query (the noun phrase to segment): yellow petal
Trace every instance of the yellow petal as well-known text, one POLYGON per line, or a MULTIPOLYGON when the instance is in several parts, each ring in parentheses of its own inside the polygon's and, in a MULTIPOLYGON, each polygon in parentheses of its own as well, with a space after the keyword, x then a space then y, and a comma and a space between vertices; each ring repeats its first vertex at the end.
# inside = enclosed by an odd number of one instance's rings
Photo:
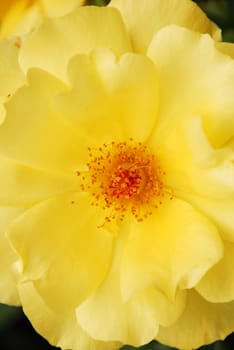
POLYGON ((34 31, 40 24, 42 20, 42 10, 39 3, 35 3, 28 7, 24 5, 28 2, 23 0, 21 1, 16 1, 16 5, 12 6, 5 17, 1 27, 0 34, 0 38, 6 38, 23 37, 29 33, 34 31))
POLYGON ((131 295, 136 291, 153 285, 156 286, 172 300, 178 287, 183 288, 190 288, 195 285, 211 266, 213 266, 222 256, 222 243, 219 237, 215 226, 204 216, 195 211, 192 206, 174 197, 171 201, 164 199, 162 206, 154 210, 153 215, 145 221, 132 224, 130 236, 126 243, 126 245, 121 266, 121 282, 122 292, 125 298, 131 295))
POLYGON ((128 301, 124 301, 121 295, 119 269, 124 245, 125 235, 128 235, 128 225, 122 228, 115 245, 112 261, 112 265, 107 276, 102 284, 94 294, 77 308, 77 317, 78 321, 84 330, 94 338, 101 340, 115 340, 132 345, 139 346, 152 340, 156 335, 159 321, 164 324, 168 324, 169 320, 173 322, 178 316, 182 312, 185 300, 182 294, 174 303, 170 303, 160 292, 153 288, 149 288, 140 292, 133 296, 128 301))
POLYGON ((65 15, 74 9, 78 6, 80 6, 84 4, 85 0, 40 0, 43 9, 47 16, 52 17, 63 16, 65 15))
POLYGON ((18 61, 18 54, 19 48, 17 47, 17 43, 16 39, 12 40, 5 40, 0 41, 0 96, 9 98, 14 92, 14 91, 25 83, 25 78, 23 73, 20 68, 18 61))
POLYGON ((9 234, 10 240, 20 257, 23 265, 22 276, 22 281, 34 280, 35 286, 47 304, 51 306, 54 310, 67 310, 77 305, 101 283, 107 271, 110 258, 112 242, 112 235, 100 227, 104 221, 103 213, 102 209, 95 208, 91 206, 91 199, 86 193, 81 194, 68 194, 46 200, 28 210, 23 215, 13 222, 9 234))
POLYGON ((1 169, 0 176, 0 200, 1 204, 19 206, 31 205, 37 202, 52 196, 73 190, 79 189, 78 178, 75 174, 69 178, 61 175, 46 172, 41 170, 28 167, 11 160, 0 157, 0 165, 1 169))
POLYGON ((225 240, 232 242, 234 242, 234 223, 233 219, 234 207, 234 199, 230 198, 220 198, 218 199, 206 197, 196 196, 190 193, 180 192, 178 190, 177 194, 182 198, 187 201, 191 204, 198 210, 204 214, 213 221, 219 230, 220 236, 225 240))
POLYGON ((84 0, 58 0, 60 1, 52 0, 15 0, 11 1, 1 1, 0 8, 0 22, 1 20, 0 36, 3 38, 17 36, 17 35, 21 36, 35 30, 40 24, 44 16, 45 17, 52 17, 63 16, 72 11, 75 7, 80 6, 84 4, 84 0))
POLYGON ((0 4, 0 18, 2 21, 2 17, 3 19, 4 17, 12 3, 12 0, 8 0, 4 1, 1 1, 0 4))
POLYGON ((131 50, 129 38, 121 18, 117 10, 110 8, 86 7, 81 7, 74 11, 69 15, 56 19, 48 19, 43 22, 42 26, 25 40, 22 47, 20 59, 20 62, 25 71, 31 67, 39 67, 48 71, 61 78, 66 79, 66 66, 71 57, 79 53, 88 53, 95 48, 100 47, 106 47, 112 50, 118 55, 131 50))
POLYGON ((136 300, 140 297, 147 301, 151 309, 151 311, 155 318, 157 324, 165 326, 169 326, 175 322, 179 317, 182 313, 186 305, 186 291, 178 291, 175 296, 173 300, 169 300, 158 288, 150 287, 138 293, 134 297, 129 299, 131 304, 131 300, 136 300))
POLYGON ((17 288, 17 274, 15 268, 16 268, 17 256, 10 245, 6 237, 5 233, 9 225, 13 219, 22 213, 23 209, 11 207, 5 207, 1 206, 0 209, 0 277, 0 302, 15 305, 19 305, 20 303, 17 288))
POLYGON ((230 57, 234 58, 234 43, 221 42, 217 42, 216 44, 215 42, 215 46, 216 46, 218 50, 227 55, 232 56, 230 57))
POLYGON ((119 140, 127 140, 131 137, 138 141, 145 141, 149 136, 152 131, 157 116, 158 104, 158 81, 154 66, 150 60, 144 56, 132 54, 126 54, 117 59, 112 52, 108 50, 101 49, 93 52, 90 56, 78 55, 69 63, 69 68, 70 84, 74 87, 72 90, 58 96, 55 101, 55 105, 60 113, 66 116, 76 129, 84 132, 90 138, 90 145, 100 146, 105 142, 109 142, 119 140))
POLYGON ((222 146, 234 135, 234 105, 233 101, 234 89, 234 60, 223 54, 215 48, 215 42, 211 39, 209 35, 202 35, 177 26, 170 26, 161 30, 154 37, 149 48, 148 54, 154 61, 157 66, 160 73, 161 118, 159 122, 159 128, 165 130, 172 129, 181 119, 191 116, 200 116, 209 139, 215 147, 222 146))
POLYGON ((1 22, 0 35, 1 38, 5 38, 15 33, 15 30, 19 23, 24 17, 27 12, 30 5, 32 5, 30 0, 20 0, 16 1, 1 1, 0 8, 0 18, 1 22))
POLYGON ((220 31, 216 25, 210 21, 197 5, 191 1, 185 0, 169 0, 165 1, 157 0, 112 0, 109 6, 118 8, 130 33, 134 50, 138 52, 146 52, 152 38, 155 33, 161 28, 170 24, 176 24, 203 33, 210 33, 216 40, 220 40, 220 31))
POLYGON ((23 74, 18 63, 18 50, 19 52, 18 44, 18 40, 14 38, 13 40, 4 40, 0 41, 0 124, 4 120, 5 114, 5 109, 3 103, 7 101, 15 91, 18 88, 24 84, 25 80, 24 74, 23 74))
POLYGON ((201 122, 200 118, 190 118, 182 122, 178 121, 178 126, 173 128, 169 128, 166 135, 161 132, 160 127, 155 133, 151 140, 155 152, 158 156, 162 169, 166 172, 165 183, 171 188, 175 195, 183 196, 182 191, 187 196, 193 195, 203 197, 217 199, 233 199, 234 193, 234 162, 233 164, 234 155, 233 151, 229 144, 222 148, 218 149, 213 147, 208 141, 201 122))
POLYGON ((29 76, 29 81, 28 85, 19 90, 9 102, 6 107, 7 113, 7 117, 0 130, 0 140, 1 154, 35 168, 46 169, 53 172, 66 173, 70 175, 74 174, 78 166, 86 163, 87 159, 84 154, 80 149, 80 141, 72 125, 69 124, 65 115, 62 119, 55 112, 51 105, 51 98, 60 91, 67 88, 64 84, 48 74, 40 70, 31 70, 29 76))
POLYGON ((194 349, 202 345, 210 343, 216 340, 224 339, 227 335, 233 331, 234 327, 234 320, 233 316, 234 312, 234 302, 226 303, 211 303, 206 301, 194 291, 192 290, 188 293, 189 295, 187 305, 185 311, 177 322, 173 326, 166 328, 161 327, 157 336, 157 339, 161 342, 180 349, 194 349))
POLYGON ((120 269, 123 251, 125 244, 126 237, 128 237, 128 230, 129 226, 125 222, 119 233, 118 240, 115 242, 111 267, 108 275, 96 292, 82 304, 77 309, 77 317, 80 324, 92 337, 102 340, 117 340, 132 345, 139 346, 152 340, 157 335, 158 324, 168 325, 174 322, 182 312, 185 304, 185 292, 178 293, 175 299, 171 302, 158 290, 153 287, 142 290, 131 297, 126 302, 121 295, 120 274, 120 269))
POLYGON ((20 297, 23 307, 25 313, 32 323, 34 328, 53 345, 64 349, 83 350, 91 349, 100 350, 118 350, 122 345, 118 343, 108 342, 101 342, 94 339, 87 335, 78 324, 76 319, 74 310, 63 313, 57 313, 50 309, 43 300, 35 288, 32 282, 19 284, 19 291, 20 297))
POLYGON ((211 302, 228 302, 234 300, 234 274, 233 265, 234 247, 234 243, 226 242, 224 244, 224 256, 214 267, 213 266, 201 280, 196 287, 196 290, 206 299, 211 302))
POLYGON ((118 276, 114 275, 106 279, 104 283, 95 294, 85 301, 77 310, 77 315, 78 321, 83 329, 93 338, 104 341, 118 341, 126 344, 130 344, 135 346, 139 346, 149 342, 156 336, 158 328, 153 308, 154 305, 152 296, 145 293, 140 294, 126 303, 121 299, 118 276))

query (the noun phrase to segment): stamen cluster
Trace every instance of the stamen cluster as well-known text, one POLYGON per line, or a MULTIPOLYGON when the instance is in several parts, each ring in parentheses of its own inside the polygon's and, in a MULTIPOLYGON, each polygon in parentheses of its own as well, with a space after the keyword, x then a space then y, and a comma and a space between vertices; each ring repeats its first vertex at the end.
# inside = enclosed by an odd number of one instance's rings
MULTIPOLYGON (((84 191, 89 191, 93 197, 92 205, 102 205, 103 209, 109 211, 105 221, 110 221, 113 219, 123 220, 129 210, 139 222, 152 214, 152 210, 162 204, 162 199, 166 192, 162 179, 165 174, 161 169, 155 156, 148 151, 146 146, 141 143, 136 143, 131 139, 127 142, 113 142, 110 144, 105 144, 97 149, 88 148, 89 156, 89 161, 87 164, 88 172, 82 175, 81 188, 84 191)), ((82 174, 78 173, 79 177, 82 174)))

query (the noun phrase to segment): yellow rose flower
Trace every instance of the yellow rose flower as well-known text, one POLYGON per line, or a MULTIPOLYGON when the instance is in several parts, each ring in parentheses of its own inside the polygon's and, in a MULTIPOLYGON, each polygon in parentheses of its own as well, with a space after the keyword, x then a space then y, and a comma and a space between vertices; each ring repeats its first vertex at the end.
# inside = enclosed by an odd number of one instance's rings
MULTIPOLYGON (((19 61, 23 71, 27 74, 27 83, 17 90, 5 106, 7 116, 0 128, 0 160, 1 164, 0 199, 6 224, 1 232, 7 231, 8 240, 19 258, 16 270, 19 274, 18 292, 24 311, 37 331, 52 343, 65 349, 118 349, 123 344, 142 345, 154 339, 182 349, 191 349, 224 337, 234 330, 234 278, 233 274, 234 232, 233 212, 234 206, 234 62, 231 57, 232 47, 218 43, 220 32, 191 0, 113 0, 107 8, 82 7, 62 18, 46 19, 38 30, 28 36, 19 50, 19 61)), ((6 255, 9 262, 1 262, 5 273, 8 264, 15 264, 15 256, 11 258, 6 255)))
POLYGON ((64 15, 73 10, 76 6, 84 4, 84 0, 5 0, 0 2, 0 38, 16 35, 21 35, 26 33, 34 29, 41 21, 42 17, 46 16, 53 17, 60 16, 64 15))

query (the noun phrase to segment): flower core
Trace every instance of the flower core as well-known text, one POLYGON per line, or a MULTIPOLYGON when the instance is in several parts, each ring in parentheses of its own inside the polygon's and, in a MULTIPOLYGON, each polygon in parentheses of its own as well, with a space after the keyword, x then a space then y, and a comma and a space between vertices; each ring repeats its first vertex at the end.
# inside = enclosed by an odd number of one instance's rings
MULTIPOLYGON (((162 199, 167 192, 163 183, 162 179, 165 174, 161 169, 155 156, 148 151, 146 146, 141 143, 137 143, 130 139, 129 142, 113 142, 109 145, 105 144, 97 149, 88 148, 89 153, 88 172, 82 175, 81 189, 84 191, 89 191, 92 195, 94 199, 91 205, 102 205, 103 209, 109 209, 110 213, 106 218, 106 222, 116 218, 122 220, 125 216, 127 211, 130 211, 138 221, 140 221, 152 214, 152 210, 162 203, 162 199)), ((77 175, 81 175, 78 171, 77 175)))

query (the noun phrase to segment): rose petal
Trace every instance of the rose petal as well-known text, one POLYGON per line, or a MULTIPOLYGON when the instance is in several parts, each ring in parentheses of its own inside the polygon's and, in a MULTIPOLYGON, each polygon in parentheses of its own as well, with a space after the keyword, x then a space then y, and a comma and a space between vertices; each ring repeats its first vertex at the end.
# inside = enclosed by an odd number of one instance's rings
POLYGON ((76 319, 74 310, 70 310, 64 313, 55 312, 48 307, 37 291, 32 282, 28 282, 26 283, 20 284, 19 289, 20 298, 22 302, 24 311, 32 323, 34 328, 52 344, 64 349, 85 350, 89 349, 102 350, 105 348, 107 350, 118 350, 122 344, 110 342, 104 342, 98 341, 90 337, 79 325, 76 319))
POLYGON ((211 266, 213 266, 222 256, 222 242, 214 225, 204 216, 195 211, 192 206, 181 200, 174 198, 171 200, 164 199, 162 206, 154 210, 153 215, 142 222, 132 224, 130 236, 126 243, 121 269, 121 286, 123 295, 125 299, 132 295, 135 292, 149 286, 156 286, 172 300, 178 287, 182 288, 190 288, 195 285, 211 266))
POLYGON ((0 157, 0 165, 1 169, 0 178, 0 202, 3 204, 17 206, 28 206, 34 204, 34 203, 52 196, 73 190, 79 189, 78 178, 74 173, 73 176, 67 177, 37 169, 32 168, 8 159, 0 157))
POLYGON ((234 248, 234 244, 229 242, 224 242, 224 256, 216 265, 211 268, 201 280, 196 287, 196 290, 207 300, 211 302, 218 303, 229 302, 234 299, 234 275, 233 264, 234 248))
POLYGON ((35 286, 47 304, 56 310, 65 310, 77 305, 95 289, 101 283, 107 272, 111 254, 112 241, 113 237, 111 233, 105 231, 101 226, 104 221, 103 210, 91 206, 91 198, 86 193, 82 194, 69 194, 51 198, 38 204, 27 211, 23 215, 13 222, 9 234, 10 240, 21 259, 23 265, 22 274, 23 281, 34 280, 35 286))
POLYGON ((215 43, 209 35, 202 35, 177 26, 169 26, 160 30, 154 37, 149 47, 148 54, 154 61, 160 73, 161 118, 157 127, 165 131, 178 125, 178 121, 193 116, 201 116, 205 130, 211 143, 216 147, 224 145, 234 135, 234 106, 233 102, 234 88, 233 82, 234 78, 234 61, 229 57, 223 54, 215 48, 215 43))
POLYGON ((234 321, 233 317, 234 311, 234 302, 226 303, 211 303, 206 301, 193 290, 192 289, 189 293, 187 306, 184 312, 178 321, 173 326, 166 328, 161 327, 157 336, 157 339, 161 342, 174 347, 182 349, 192 349, 200 347, 202 345, 210 343, 216 340, 224 339, 227 335, 233 331, 234 325, 234 321))
POLYGON ((5 234, 8 227, 12 220, 23 212, 23 209, 19 208, 11 207, 5 207, 1 206, 0 209, 0 273, 1 277, 0 282, 0 302, 14 305, 18 305, 20 304, 17 287, 17 279, 18 281, 16 270, 15 270, 18 257, 15 252, 10 245, 5 234))
POLYGON ((136 52, 141 52, 145 53, 154 34, 163 27, 173 23, 203 33, 210 33, 216 40, 220 40, 220 31, 216 25, 210 21, 197 5, 191 1, 183 0, 169 0, 165 1, 157 0, 130 0, 126 1, 120 0, 112 0, 109 5, 117 8, 123 17, 129 32, 130 32, 133 47, 136 52))
POLYGON ((144 57, 139 55, 129 54, 123 55, 119 60, 108 50, 99 50, 93 52, 91 56, 78 56, 73 59, 69 65, 69 72, 71 84, 74 88, 70 91, 63 94, 58 95, 55 101, 55 108, 73 124, 75 129, 82 131, 90 141, 90 146, 94 145, 99 148, 104 142, 120 141, 127 140, 131 137, 138 141, 143 141, 147 139, 151 133, 157 117, 158 105, 158 100, 157 96, 158 86, 157 74, 154 66, 151 61, 144 57))
POLYGON ((118 55, 131 51, 131 47, 127 32, 118 11, 112 8, 85 7, 79 8, 68 15, 63 17, 51 20, 46 18, 40 28, 31 35, 24 41, 21 52, 20 59, 21 65, 25 71, 32 67, 38 67, 46 70, 63 79, 67 78, 66 70, 67 64, 71 57, 79 53, 88 53, 95 48, 100 47, 106 47, 112 50, 118 55))

